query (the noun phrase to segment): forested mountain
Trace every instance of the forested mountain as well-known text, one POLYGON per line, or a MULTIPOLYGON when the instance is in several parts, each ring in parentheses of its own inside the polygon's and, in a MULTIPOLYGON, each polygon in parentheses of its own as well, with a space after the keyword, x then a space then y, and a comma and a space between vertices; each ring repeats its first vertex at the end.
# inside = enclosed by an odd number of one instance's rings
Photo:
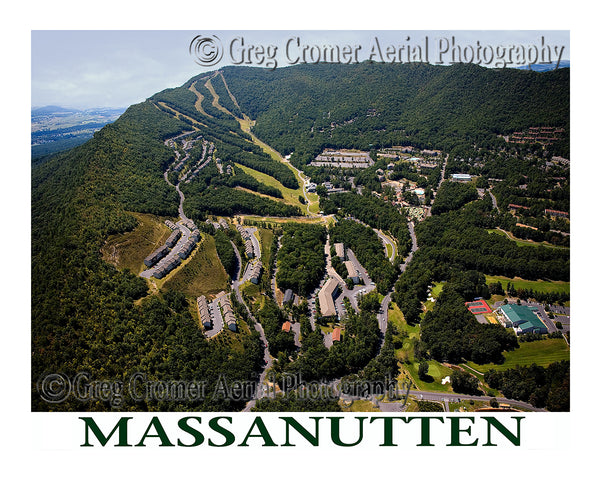
MULTIPOLYGON (((89 142, 68 152, 53 157, 32 171, 32 409, 37 410, 104 410, 112 407, 108 401, 79 402, 72 399, 54 405, 41 401, 38 384, 46 375, 60 372, 70 378, 85 370, 91 380, 128 381, 133 374, 139 372, 149 381, 190 380, 206 382, 207 388, 214 387, 221 373, 231 380, 249 381, 255 379, 262 362, 261 342, 256 332, 246 336, 240 348, 233 351, 218 342, 208 342, 190 314, 186 298, 176 292, 146 297, 148 290, 147 283, 127 270, 119 271, 101 259, 100 250, 108 235, 133 229, 138 221, 128 211, 177 216, 179 198, 174 189, 164 181, 163 172, 173 159, 173 151, 163 144, 163 140, 188 129, 189 125, 162 112, 148 101, 129 108, 118 121, 97 132, 89 142)), ((208 396, 185 404, 183 408, 207 410, 238 410, 246 403, 208 396)), ((126 395, 118 409, 176 409, 177 402, 146 402, 140 405, 126 395)))
MULTIPOLYGON (((302 166, 324 147, 372 149, 385 145, 412 144, 447 149, 463 144, 505 142, 498 135, 536 124, 569 128, 569 70, 544 73, 513 70, 488 70, 471 65, 450 66, 362 64, 297 66, 272 71, 242 67, 225 67, 220 74, 202 74, 178 88, 162 91, 140 104, 131 106, 117 121, 101 129, 84 145, 48 158, 32 169, 32 409, 37 410, 111 409, 104 399, 84 404, 73 400, 52 405, 41 401, 37 384, 46 374, 61 372, 71 378, 84 370, 91 380, 126 380, 138 371, 149 379, 205 381, 211 392, 222 374, 230 381, 254 381, 262 367, 263 353, 259 336, 251 327, 234 348, 224 342, 206 340, 181 292, 150 292, 146 282, 126 269, 119 270, 102 260, 100 250, 109 235, 133 230, 138 222, 131 212, 177 218, 180 197, 164 176, 174 181, 179 173, 169 169, 184 152, 180 144, 173 148, 164 141, 189 131, 215 148, 212 160, 180 188, 185 195, 184 212, 199 224, 209 215, 253 214, 296 217, 301 210, 281 200, 282 192, 241 171, 240 165, 274 178, 287 189, 298 189, 298 180, 286 163, 274 161, 227 111, 212 102, 214 92, 222 99, 220 105, 235 115, 245 114, 257 122, 252 132, 284 154, 294 151, 293 161, 302 166)), ((487 234, 480 224, 486 216, 460 206, 471 199, 468 192, 458 204, 439 202, 440 211, 417 229, 421 250, 403 277, 427 279, 442 275, 430 265, 450 264, 455 269, 477 269, 489 264, 491 273, 532 277, 542 264, 544 278, 568 279, 567 254, 561 259, 534 248, 520 250, 504 238, 487 234)), ((300 367, 311 366, 314 379, 357 372, 370 362, 378 347, 375 315, 353 315, 346 325, 347 341, 325 351, 317 335, 307 335, 300 367)), ((321 226, 296 229, 307 234, 289 242, 293 227, 285 228, 278 283, 305 294, 314 288, 323 274, 322 245, 326 236, 321 226), (293 269, 296 263, 308 260, 303 251, 310 249, 316 270, 293 269)), ((352 215, 373 227, 390 232, 398 240, 399 255, 407 254, 410 243, 406 222, 398 210, 380 201, 354 194, 332 195, 324 206, 352 215)), ((187 405, 158 401, 140 405, 129 399, 121 407, 125 409, 157 409, 238 410, 246 403, 207 396, 187 405)), ((423 296, 417 280, 404 289, 402 279, 396 287, 398 301, 410 316, 410 303, 423 296)), ((236 266, 225 239, 217 246, 231 275, 236 266)), ((391 283, 394 276, 382 270, 378 275, 391 283)), ((278 350, 288 352, 288 345, 283 341, 278 350)), ((279 318, 271 328, 278 335, 279 318)))
POLYGON ((458 145, 477 143, 483 144, 504 141, 497 137, 529 126, 548 125, 569 129, 569 68, 542 73, 512 69, 489 69, 470 64, 459 64, 448 67, 425 64, 403 64, 399 65, 362 63, 354 65, 304 65, 268 71, 250 67, 225 67, 222 72, 241 109, 256 121, 255 133, 283 153, 296 152, 296 162, 305 163, 324 147, 341 147, 368 150, 371 145, 375 147, 406 144, 448 150, 458 145))

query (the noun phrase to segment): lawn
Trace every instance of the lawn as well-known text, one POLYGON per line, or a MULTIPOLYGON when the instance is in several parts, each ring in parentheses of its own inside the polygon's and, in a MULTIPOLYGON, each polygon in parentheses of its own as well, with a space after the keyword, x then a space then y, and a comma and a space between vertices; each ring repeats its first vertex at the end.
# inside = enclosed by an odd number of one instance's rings
POLYGON ((505 361, 502 365, 492 364, 479 365, 472 362, 467 362, 468 366, 480 372, 484 373, 491 369, 502 371, 512 368, 518 365, 530 365, 534 363, 540 366, 547 366, 554 362, 570 359, 570 348, 562 338, 557 339, 547 339, 530 342, 519 343, 520 348, 504 353, 505 361))
POLYGON ((570 282, 561 281, 525 280, 518 277, 512 278, 501 276, 486 275, 486 282, 488 285, 491 283, 501 282, 504 290, 506 290, 507 285, 509 282, 513 284, 516 289, 530 289, 541 292, 547 292, 570 293, 570 282))
POLYGON ((426 381, 419 379, 418 372, 419 362, 414 361, 409 364, 405 362, 404 366, 412 378, 419 390, 439 392, 453 392, 450 382, 442 385, 441 380, 447 376, 450 376, 454 371, 450 368, 445 366, 434 360, 427 361, 429 366, 428 377, 426 381))
POLYGON ((434 282, 432 287, 431 294, 433 298, 437 298, 441 292, 446 282, 434 282))
POLYGON ((260 293, 260 288, 258 285, 248 281, 243 284, 240 288, 242 292, 250 297, 254 298, 258 296, 260 293))
POLYGON ((143 261, 147 256, 164 243, 171 233, 171 231, 164 223, 163 219, 151 214, 131 213, 139 222, 138 226, 132 231, 121 234, 111 235, 101 249, 103 259, 121 269, 128 269, 135 274, 141 273, 145 268, 143 261))
POLYGON ((178 268, 168 276, 163 285, 164 290, 173 290, 182 292, 187 295, 194 297, 215 294, 228 289, 229 281, 229 277, 225 271, 217 254, 214 237, 204 235, 197 249, 183 266, 178 268))
POLYGON ((414 353, 414 344, 419 339, 420 333, 420 328, 418 325, 412 326, 408 325, 405 320, 403 314, 399 308, 394 302, 390 302, 388 313, 388 324, 394 325, 397 331, 403 336, 405 331, 406 336, 402 340, 402 347, 395 350, 397 358, 400 360, 412 360, 414 353))

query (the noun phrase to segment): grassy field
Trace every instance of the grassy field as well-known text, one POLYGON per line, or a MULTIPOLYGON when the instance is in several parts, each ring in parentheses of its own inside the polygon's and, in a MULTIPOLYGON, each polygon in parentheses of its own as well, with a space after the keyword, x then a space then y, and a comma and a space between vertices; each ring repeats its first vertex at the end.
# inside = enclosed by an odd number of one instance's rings
POLYGON ((393 324, 398 332, 406 332, 406 336, 402 342, 402 347, 395 350, 396 356, 401 361, 411 360, 414 356, 414 344, 419 339, 420 331, 419 325, 411 326, 407 324, 401 311, 397 305, 393 302, 390 301, 388 313, 388 324, 393 324))
MULTIPOLYGON (((303 194, 301 190, 293 190, 285 187, 276 179, 268 175, 248 167, 235 163, 235 167, 240 169, 260 182, 266 185, 274 187, 282 193, 284 202, 291 205, 298 206, 301 210, 306 208, 300 203, 298 196, 303 194)), ((282 201, 274 197, 267 197, 277 201, 282 201)))
POLYGON ((131 213, 138 219, 139 224, 133 231, 122 234, 112 235, 108 238, 101 250, 102 258, 106 261, 113 264, 119 269, 128 269, 135 274, 141 273, 145 268, 143 261, 150 253, 163 244, 170 235, 171 231, 164 223, 163 219, 151 214, 131 213))
POLYGON ((500 281, 505 290, 509 282, 513 284, 516 289, 530 289, 542 292, 549 292, 570 293, 570 282, 561 281, 525 280, 518 277, 512 278, 501 276, 496 276, 486 275, 486 282, 488 285, 500 281))
POLYGON ((540 366, 547 366, 554 362, 570 359, 570 348, 562 338, 557 339, 548 339, 531 342, 518 343, 521 347, 513 351, 504 353, 505 361, 502 365, 491 364, 479 365, 472 362, 467 362, 468 366, 480 372, 484 373, 491 369, 502 371, 512 368, 518 365, 530 365, 534 363, 540 366))
POLYGON ((270 251, 273 241, 274 235, 272 230, 262 228, 258 228, 259 238, 261 253, 261 259, 264 266, 268 265, 270 261, 270 251))
POLYGON ((298 223, 321 224, 333 222, 332 221, 330 216, 324 217, 295 217, 291 218, 273 217, 261 217, 254 215, 241 215, 240 218, 251 221, 258 222, 263 222, 271 224, 275 227, 280 227, 287 223, 298 223))
POLYGON ((446 282, 434 282, 433 285, 431 292, 432 297, 437 298, 441 292, 446 282))
POLYGON ((180 291, 190 296, 195 297, 202 295, 207 295, 216 294, 228 288, 229 277, 225 271, 217 254, 214 237, 203 235, 202 240, 198 247, 198 249, 184 266, 176 269, 172 276, 168 276, 163 285, 164 290, 173 290, 180 291))
MULTIPOLYGON (((251 129, 255 122, 245 115, 243 119, 237 119, 241 129, 252 137, 253 142, 276 161, 286 164, 293 172, 300 186, 297 190, 286 189, 295 194, 296 202, 301 205, 302 212, 307 211, 309 215, 312 214, 316 215, 319 211, 319 196, 315 193, 307 193, 308 206, 302 204, 296 199, 303 194, 301 186, 305 183, 305 179, 300 171, 293 167, 290 162, 282 157, 280 153, 259 139, 252 133, 251 129)), ((286 193, 282 191, 285 199, 286 193)))

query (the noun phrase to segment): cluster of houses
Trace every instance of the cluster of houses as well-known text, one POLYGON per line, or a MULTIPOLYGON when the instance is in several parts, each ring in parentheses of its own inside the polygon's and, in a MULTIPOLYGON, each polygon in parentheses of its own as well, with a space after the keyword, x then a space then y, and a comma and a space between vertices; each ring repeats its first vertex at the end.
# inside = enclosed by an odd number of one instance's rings
POLYGON ((203 295, 197 298, 197 305, 199 317, 200 321, 205 329, 213 329, 213 321, 212 316, 209 310, 208 303, 205 296, 203 295))
MULTIPOLYGON (((189 157, 189 153, 187 153, 193 146, 196 142, 202 138, 201 135, 195 139, 189 140, 183 142, 183 148, 186 153, 185 157, 180 160, 180 153, 177 149, 175 152, 177 164, 173 167, 173 171, 178 172, 182 170, 185 163, 189 157)), ((175 148, 176 145, 174 143, 168 144, 171 148, 175 148)))
POLYGON ((224 230, 229 229, 229 225, 225 219, 223 218, 222 218, 218 220, 218 222, 213 221, 210 219, 206 219, 205 223, 213 226, 215 230, 221 229, 222 228, 224 230))
POLYGON ((214 308, 220 308, 222 313, 219 314, 223 319, 223 323, 227 326, 230 331, 237 332, 237 324, 230 300, 230 295, 225 295, 223 291, 212 304, 209 303, 204 295, 197 297, 197 306, 200 322, 203 326, 205 330, 212 330, 214 327, 214 308))
MULTIPOLYGON (((191 150, 195 143, 202 140, 202 154, 199 160, 181 177, 180 181, 185 181, 185 183, 189 183, 198 173, 202 169, 212 160, 212 155, 215 148, 213 143, 209 142, 200 135, 192 139, 183 141, 183 149, 186 154, 182 159, 180 151, 176 149, 177 146, 175 141, 184 136, 189 135, 194 132, 186 132, 186 133, 165 141, 165 145, 175 149, 175 163, 171 168, 171 170, 178 173, 182 171, 186 163, 190 157, 189 150, 191 150)), ((220 159, 214 159, 220 167, 221 164, 220 159)), ((222 174, 222 167, 219 169, 222 174)))
POLYGON ((236 332, 237 330, 237 325, 235 317, 233 313, 233 309, 231 305, 229 295, 225 295, 220 298, 219 302, 221 306, 224 322, 231 331, 236 332))
POLYGON ((248 258, 252 258, 255 256, 254 247, 251 239, 250 238, 250 234, 242 225, 237 225, 237 229, 241 235, 245 245, 245 253, 248 258))
MULTIPOLYGON (((551 209, 544 209, 544 214, 550 217, 560 218, 564 218, 569 219, 569 212, 560 211, 551 209)), ((514 214, 518 210, 530 210, 530 207, 516 204, 508 204, 508 210, 511 210, 514 214)))
POLYGON ((569 218, 569 212, 560 211, 556 210, 549 209, 545 209, 544 211, 545 215, 547 215, 551 217, 569 218))
POLYGON ((144 259, 144 263, 148 268, 157 267, 152 276, 158 279, 162 279, 188 257, 195 247, 200 239, 200 232, 192 220, 182 221, 182 225, 188 228, 191 232, 189 236, 178 249, 177 253, 169 256, 170 251, 181 240, 182 232, 178 225, 167 219, 164 223, 173 231, 164 244, 144 259))
POLYGON ((543 127, 529 127, 528 131, 514 132, 508 138, 509 143, 523 144, 528 143, 535 143, 550 144, 560 139, 564 132, 564 128, 541 126, 543 127))
POLYGON ((253 263, 253 264, 249 265, 250 271, 250 281, 254 284, 258 284, 262 270, 262 263, 259 259, 253 263))
POLYGON ((368 152, 340 151, 324 150, 322 154, 317 155, 314 160, 309 164, 312 166, 326 166, 342 168, 367 168, 373 165, 374 163, 368 152))

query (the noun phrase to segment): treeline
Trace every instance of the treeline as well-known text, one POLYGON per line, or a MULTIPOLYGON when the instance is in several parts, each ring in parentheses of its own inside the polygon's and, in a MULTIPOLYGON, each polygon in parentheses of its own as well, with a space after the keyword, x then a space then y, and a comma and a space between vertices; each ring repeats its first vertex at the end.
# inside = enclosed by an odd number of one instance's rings
POLYGON ((336 213, 341 216, 350 215, 372 227, 384 231, 388 232, 396 239, 398 247, 398 255, 401 257, 405 256, 410 251, 412 243, 406 219, 396 207, 373 195, 361 195, 352 192, 348 193, 333 194, 326 198, 321 197, 320 202, 321 209, 327 214, 336 213))
POLYGON ((559 246, 570 247, 570 237, 556 232, 545 232, 537 230, 531 228, 521 227, 514 225, 510 230, 513 235, 518 238, 538 242, 546 242, 559 246))
POLYGON ((290 288, 296 293, 302 296, 307 296, 317 287, 325 272, 325 258, 324 247, 326 240, 326 228, 320 225, 302 224, 289 223, 284 226, 284 230, 281 247, 277 255, 278 268, 276 279, 278 287, 283 290, 290 288))
POLYGON ((538 291, 528 288, 517 288, 509 280, 505 290, 501 281, 489 283, 489 288, 490 294, 505 295, 516 297, 524 300, 531 299, 536 299, 538 302, 552 304, 563 304, 569 300, 570 296, 569 292, 549 291, 538 291))
POLYGON ((478 198, 478 194, 474 185, 470 183, 466 184, 455 182, 447 181, 442 183, 438 191, 433 205, 431 208, 432 215, 436 215, 453 210, 457 210, 465 204, 478 198))
POLYGON ((391 289, 398 274, 397 270, 392 263, 389 262, 382 243, 376 233, 370 228, 351 220, 341 220, 334 225, 330 230, 330 243, 343 243, 346 248, 350 248, 356 256, 357 259, 366 270, 371 278, 377 284, 377 289, 380 293, 385 294, 391 289))
POLYGON ((519 366, 503 371, 490 370, 484 374, 484 379, 490 387, 501 391, 505 397, 525 401, 539 408, 546 408, 551 411, 570 411, 570 361, 562 361, 553 363, 545 368, 534 364, 529 366, 519 366))
POLYGON ((281 191, 275 187, 264 184, 260 182, 253 177, 247 174, 240 168, 235 170, 235 175, 232 175, 227 178, 227 182, 228 186, 233 187, 239 186, 269 196, 282 199, 283 195, 281 191))
POLYGON ((339 400, 331 389, 326 389, 321 393, 305 393, 292 390, 282 395, 271 397, 267 396, 257 400, 255 405, 250 411, 258 412, 342 412, 341 408, 339 404, 339 400))
POLYGON ((222 186, 208 188, 200 195, 192 195, 186 196, 185 207, 186 214, 197 220, 204 220, 208 215, 229 216, 233 216, 237 214, 252 214, 259 215, 288 217, 302 215, 298 207, 289 205, 252 194, 244 191, 222 186))
POLYGON ((420 249, 427 249, 427 257, 433 261, 466 270, 473 269, 489 274, 530 279, 538 279, 542 278, 568 281, 570 276, 569 263, 569 251, 565 250, 540 246, 520 246, 503 235, 491 234, 477 225, 486 222, 481 219, 489 215, 490 205, 481 200, 465 207, 459 211, 433 216, 417 225, 416 232, 420 249))

